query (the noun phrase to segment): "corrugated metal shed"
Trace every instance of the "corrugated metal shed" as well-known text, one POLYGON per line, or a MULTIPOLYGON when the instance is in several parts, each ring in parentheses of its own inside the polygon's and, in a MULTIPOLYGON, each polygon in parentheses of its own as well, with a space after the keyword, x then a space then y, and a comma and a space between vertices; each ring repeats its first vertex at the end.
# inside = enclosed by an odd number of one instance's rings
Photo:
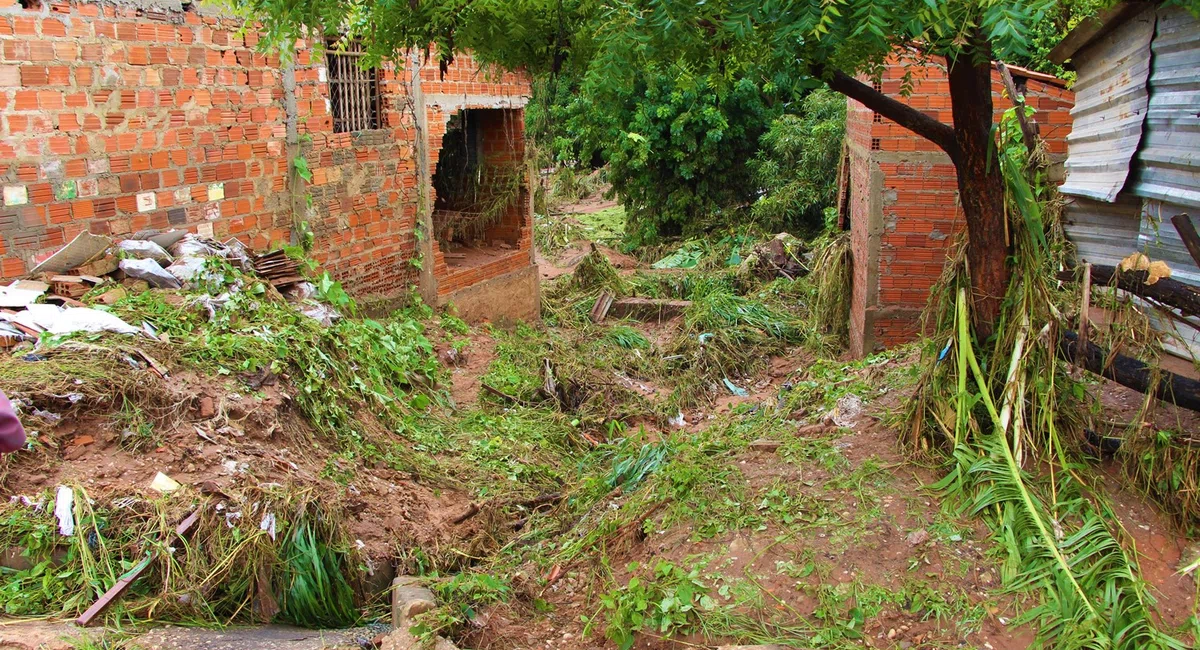
POLYGON ((1078 258, 1082 261, 1105 265, 1115 265, 1122 259, 1138 249, 1141 199, 1125 194, 1112 204, 1085 198, 1075 198, 1070 200, 1065 207, 1064 227, 1068 236, 1075 245, 1078 258))
POLYGON ((1154 33, 1156 9, 1150 7, 1088 44, 1073 59, 1079 74, 1075 85, 1076 103, 1072 111, 1073 128, 1068 140, 1069 153, 1066 163, 1066 180, 1060 191, 1065 194, 1112 202, 1124 187, 1143 132, 1143 124, 1149 102, 1147 82, 1150 76, 1150 43, 1154 33))
POLYGON ((1200 208, 1200 21, 1184 9, 1172 6, 1159 8, 1152 46, 1152 73, 1149 81, 1150 99, 1145 122, 1145 134, 1138 150, 1138 166, 1129 190, 1139 196, 1193 208, 1200 208))

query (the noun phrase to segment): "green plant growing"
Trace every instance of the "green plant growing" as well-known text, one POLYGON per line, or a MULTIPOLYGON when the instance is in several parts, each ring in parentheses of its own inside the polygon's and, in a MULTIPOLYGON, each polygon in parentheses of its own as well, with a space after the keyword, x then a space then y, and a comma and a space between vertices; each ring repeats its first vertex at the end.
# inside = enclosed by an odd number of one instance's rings
POLYGON ((766 193, 752 205, 751 215, 767 231, 789 230, 796 234, 818 233, 825 225, 824 211, 835 203, 838 183, 837 175, 845 130, 846 110, 845 97, 825 88, 819 88, 809 93, 803 100, 798 114, 785 114, 773 120, 761 140, 763 148, 750 163, 756 179, 766 193))
POLYGON ((589 619, 585 628, 585 635, 590 633, 602 615, 606 622, 605 635, 622 650, 633 648, 637 632, 646 629, 665 635, 686 632, 697 628, 706 612, 717 609, 720 605, 709 594, 709 587, 700 580, 702 566, 695 566, 689 571, 665 561, 659 561, 649 576, 641 577, 637 575, 642 566, 634 562, 626 570, 633 575, 626 583, 600 596, 601 607, 597 615, 589 619))

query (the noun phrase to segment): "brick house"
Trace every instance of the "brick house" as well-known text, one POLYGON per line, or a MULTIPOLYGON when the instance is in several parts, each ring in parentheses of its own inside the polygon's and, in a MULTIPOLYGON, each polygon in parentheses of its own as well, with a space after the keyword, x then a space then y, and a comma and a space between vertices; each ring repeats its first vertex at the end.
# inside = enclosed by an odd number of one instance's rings
MULTIPOLYGON (((850 348, 857 357, 917 338, 920 315, 943 268, 950 245, 966 225, 958 201, 956 172, 948 156, 932 143, 850 99, 847 112, 846 157, 839 195, 843 225, 851 231, 853 279, 850 312, 850 348)), ((1062 165, 1071 120, 1069 112, 1074 103, 1073 95, 1058 78, 1010 66, 1017 90, 1025 96, 1027 104, 1037 110, 1034 120, 1054 162, 1062 165)), ((907 67, 893 57, 886 66, 875 88, 948 124, 952 123, 948 81, 944 63, 937 60, 907 67), (902 93, 906 70, 912 73, 910 94, 902 93)), ((993 71, 993 95, 997 120, 1012 105, 1004 95, 1000 75, 993 71)))
POLYGON ((502 163, 517 171, 524 163, 523 109, 531 89, 523 75, 480 70, 469 56, 460 56, 443 74, 421 54, 371 71, 358 67, 356 46, 317 53, 302 42, 287 60, 257 51, 258 34, 209 7, 177 0, 120 0, 100 3, 0 0, 0 182, 4 187, 4 205, 0 212, 0 277, 17 278, 83 230, 123 238, 143 230, 179 228, 221 239, 236 237, 258 251, 298 240, 304 227, 314 234, 313 257, 359 297, 392 299, 417 286, 429 304, 455 303, 467 318, 537 318, 539 298, 532 249, 532 207, 527 173, 508 189, 507 202, 466 239, 420 237, 417 230, 432 234, 437 177, 502 163), (438 170, 444 138, 471 150, 469 168, 438 170), (303 156, 311 178, 292 162, 303 156))

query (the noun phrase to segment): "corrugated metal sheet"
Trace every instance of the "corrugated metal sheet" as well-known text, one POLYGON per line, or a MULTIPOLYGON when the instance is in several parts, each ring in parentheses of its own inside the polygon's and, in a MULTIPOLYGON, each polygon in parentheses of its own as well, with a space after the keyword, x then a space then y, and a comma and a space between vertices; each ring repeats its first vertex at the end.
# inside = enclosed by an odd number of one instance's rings
POLYGON ((1066 165, 1067 180, 1059 190, 1065 194, 1112 202, 1124 186, 1143 131, 1143 123, 1149 101, 1147 82, 1150 75, 1150 43, 1154 33, 1155 11, 1145 11, 1117 27, 1076 54, 1074 61, 1079 74, 1075 85, 1076 103, 1072 111, 1073 129, 1068 139, 1069 153, 1066 165))
POLYGON ((1138 164, 1130 190, 1138 196, 1200 209, 1200 21, 1184 9, 1177 7, 1164 7, 1159 10, 1156 32, 1152 46, 1153 57, 1150 81, 1150 99, 1145 122, 1145 134, 1138 152, 1138 164))
MULTIPOLYGON (((1138 249, 1154 260, 1163 260, 1171 267, 1173 278, 1195 285, 1200 285, 1200 269, 1189 254, 1170 219, 1183 212, 1191 215, 1194 211, 1187 207, 1154 200, 1147 200, 1141 219, 1138 240, 1138 249)), ((1200 215, 1190 217, 1193 224, 1200 228, 1200 215)))
POLYGON ((1107 265, 1115 265, 1122 259, 1139 248, 1139 222, 1142 202, 1140 198, 1122 194, 1116 202, 1110 203, 1084 198, 1072 198, 1065 207, 1064 226, 1067 236, 1075 244, 1079 261, 1107 265))

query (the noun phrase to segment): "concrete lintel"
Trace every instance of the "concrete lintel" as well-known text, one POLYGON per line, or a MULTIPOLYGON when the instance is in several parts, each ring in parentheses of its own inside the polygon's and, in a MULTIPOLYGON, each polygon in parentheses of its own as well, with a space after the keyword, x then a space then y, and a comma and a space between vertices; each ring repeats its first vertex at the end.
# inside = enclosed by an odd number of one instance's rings
POLYGON ((871 151, 872 160, 879 163, 892 164, 916 163, 939 164, 952 164, 949 154, 939 151, 905 151, 901 152, 883 151, 871 151))
POLYGON ((426 104, 440 106, 448 113, 463 109, 520 109, 525 107, 528 103, 530 97, 514 95, 510 96, 498 95, 430 93, 423 96, 426 104))

